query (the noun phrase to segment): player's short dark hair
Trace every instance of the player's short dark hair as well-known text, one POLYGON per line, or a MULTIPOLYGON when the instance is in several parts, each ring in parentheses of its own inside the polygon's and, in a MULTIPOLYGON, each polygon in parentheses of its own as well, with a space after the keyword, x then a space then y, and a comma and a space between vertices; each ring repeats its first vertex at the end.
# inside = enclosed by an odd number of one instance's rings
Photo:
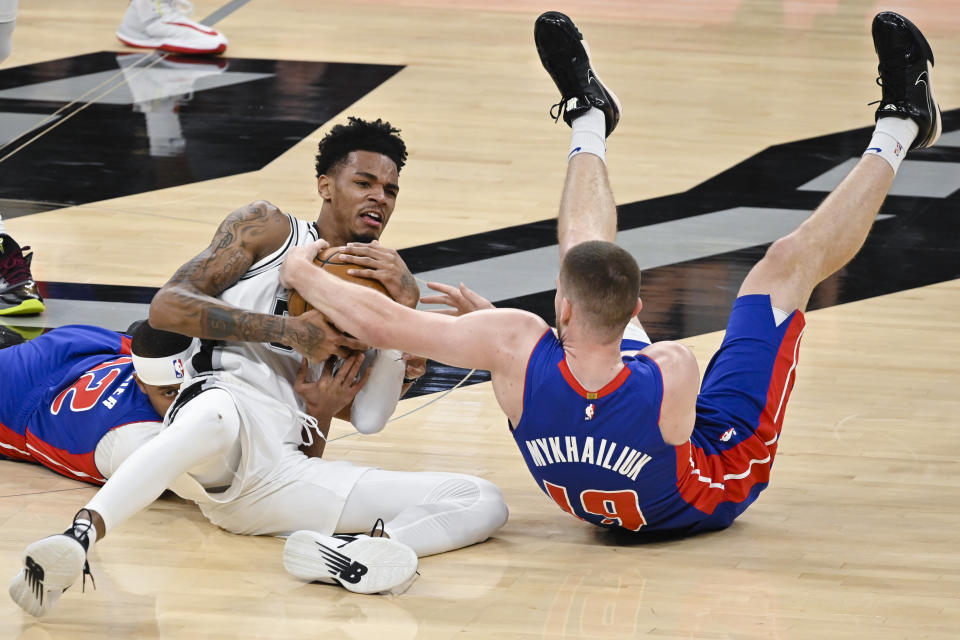
POLYGON ((193 339, 188 336, 153 328, 147 320, 140 320, 130 325, 127 332, 131 336, 132 352, 140 357, 155 358, 169 356, 178 354, 189 347, 193 339))
POLYGON ((631 254, 614 243, 602 241, 588 241, 576 245, 567 251, 561 266, 560 281, 564 290, 564 295, 587 319, 598 336, 607 339, 615 339, 623 330, 635 310, 640 287, 640 269, 631 254))
POLYGON ((348 125, 336 125, 319 142, 315 165, 317 177, 337 170, 342 162, 354 151, 368 151, 385 155, 395 163, 399 172, 405 164, 407 153, 405 144, 399 136, 400 131, 389 123, 380 119, 371 122, 350 116, 348 125))

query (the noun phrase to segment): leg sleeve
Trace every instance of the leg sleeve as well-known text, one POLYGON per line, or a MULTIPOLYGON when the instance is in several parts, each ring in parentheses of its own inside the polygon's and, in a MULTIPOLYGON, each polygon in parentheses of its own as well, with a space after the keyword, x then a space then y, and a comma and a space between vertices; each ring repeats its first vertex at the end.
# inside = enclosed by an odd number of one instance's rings
POLYGON ((421 557, 456 549, 483 541, 504 525, 508 516, 507 507, 498 488, 487 480, 467 475, 436 472, 402 472, 373 469, 360 478, 349 495, 337 526, 337 532, 368 532, 378 518, 385 520, 385 531, 391 537, 411 547, 421 557))

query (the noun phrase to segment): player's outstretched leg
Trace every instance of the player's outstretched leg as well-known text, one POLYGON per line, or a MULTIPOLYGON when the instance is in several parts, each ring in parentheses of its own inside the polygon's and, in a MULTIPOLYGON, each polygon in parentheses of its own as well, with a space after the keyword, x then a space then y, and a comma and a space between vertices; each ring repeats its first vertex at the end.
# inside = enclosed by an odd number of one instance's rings
POLYGON ((615 129, 620 119, 621 107, 616 95, 599 79, 589 57, 589 48, 582 35, 571 19, 562 13, 550 11, 539 16, 535 23, 534 38, 541 62, 560 92, 561 99, 550 111, 555 119, 562 117, 573 128, 565 184, 558 219, 558 235, 561 258, 571 246, 589 240, 614 241, 616 233, 616 209, 605 166, 606 137, 615 129))
MULTIPOLYGON (((291 534, 286 541, 283 554, 284 567, 292 575, 302 580, 337 584, 353 592, 365 594, 387 593, 398 595, 407 589, 417 576, 418 559, 416 554, 410 547, 389 538, 372 536, 379 526, 375 526, 371 535, 351 535, 337 534, 329 537, 313 531, 303 530, 291 534)), ((382 529, 382 520, 377 523, 382 529)))
POLYGON ((45 615, 54 605, 65 590, 76 582, 81 575, 91 575, 86 556, 92 531, 92 515, 84 508, 75 516, 73 525, 62 534, 46 537, 28 546, 24 554, 24 567, 11 581, 8 591, 14 602, 29 614, 38 617, 45 615))
POLYGON ((932 88, 933 55, 930 46, 914 24, 894 12, 882 12, 874 18, 872 30, 875 47, 879 60, 879 83, 882 87, 882 97, 876 113, 876 128, 862 158, 840 184, 798 229, 773 244, 765 256, 746 277, 738 295, 771 294, 773 306, 788 312, 796 308, 804 309, 814 287, 849 262, 863 245, 878 211, 908 150, 928 147, 938 139, 941 129, 940 111, 932 88))

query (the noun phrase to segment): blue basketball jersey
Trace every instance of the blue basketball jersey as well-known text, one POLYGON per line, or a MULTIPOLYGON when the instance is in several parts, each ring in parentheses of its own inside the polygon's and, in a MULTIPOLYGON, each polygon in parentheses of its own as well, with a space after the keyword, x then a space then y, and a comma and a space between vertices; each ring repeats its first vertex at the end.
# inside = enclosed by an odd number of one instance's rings
POLYGON ((106 480, 95 465, 94 454, 97 443, 110 429, 136 422, 159 422, 160 418, 134 380, 129 337, 109 330, 83 325, 67 325, 24 343, 0 351, 0 452, 10 458, 35 461, 68 477, 101 484, 106 480))
MULTIPOLYGON (((658 425, 664 384, 656 362, 642 355, 623 355, 624 368, 608 385, 595 392, 587 392, 569 371, 562 346, 552 330, 547 330, 532 351, 527 365, 522 418, 512 433, 538 486, 564 510, 595 525, 645 532, 662 531, 679 535, 728 527, 767 486, 797 368, 799 347, 805 324, 802 312, 797 311, 779 325, 775 322, 769 296, 753 295, 736 299, 723 342, 704 373, 696 409, 696 421, 690 439, 677 447, 664 442, 658 425)), ((637 352, 648 345, 634 340, 622 340, 621 352, 637 352)))
MULTIPOLYGON (((660 408, 663 392, 660 370, 654 361, 642 355, 623 357, 624 367, 612 381, 596 392, 588 392, 570 373, 562 346, 552 330, 547 330, 533 350, 527 366, 522 418, 512 433, 539 487, 563 509, 579 518, 603 527, 621 527, 633 531, 683 528, 703 518, 705 514, 691 507, 678 493, 678 448, 664 442, 659 427, 660 408)), ((647 345, 625 339, 621 346, 624 351, 637 350, 647 345)))

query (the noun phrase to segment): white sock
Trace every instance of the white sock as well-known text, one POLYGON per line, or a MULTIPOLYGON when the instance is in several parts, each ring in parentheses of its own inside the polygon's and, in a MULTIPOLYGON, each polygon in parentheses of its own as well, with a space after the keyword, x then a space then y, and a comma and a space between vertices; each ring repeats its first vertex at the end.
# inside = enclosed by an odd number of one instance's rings
POLYGON ((895 174, 906 155, 907 151, 918 134, 918 124, 911 119, 894 117, 885 117, 878 120, 871 141, 863 155, 873 154, 879 156, 890 164, 895 174))
POLYGON ((585 113, 572 121, 572 134, 570 151, 568 155, 568 160, 580 153, 591 153, 605 160, 605 144, 606 122, 604 113, 593 106, 585 113))
POLYGON ((85 518, 78 518, 74 520, 73 527, 74 533, 77 535, 85 534, 88 538, 89 544, 87 551, 92 548, 97 539, 97 533, 96 528, 91 521, 85 518))
POLYGON ((6 232, 5 226, 3 222, 2 215, 1 213, 0 215, 0 234, 5 234, 6 232))

